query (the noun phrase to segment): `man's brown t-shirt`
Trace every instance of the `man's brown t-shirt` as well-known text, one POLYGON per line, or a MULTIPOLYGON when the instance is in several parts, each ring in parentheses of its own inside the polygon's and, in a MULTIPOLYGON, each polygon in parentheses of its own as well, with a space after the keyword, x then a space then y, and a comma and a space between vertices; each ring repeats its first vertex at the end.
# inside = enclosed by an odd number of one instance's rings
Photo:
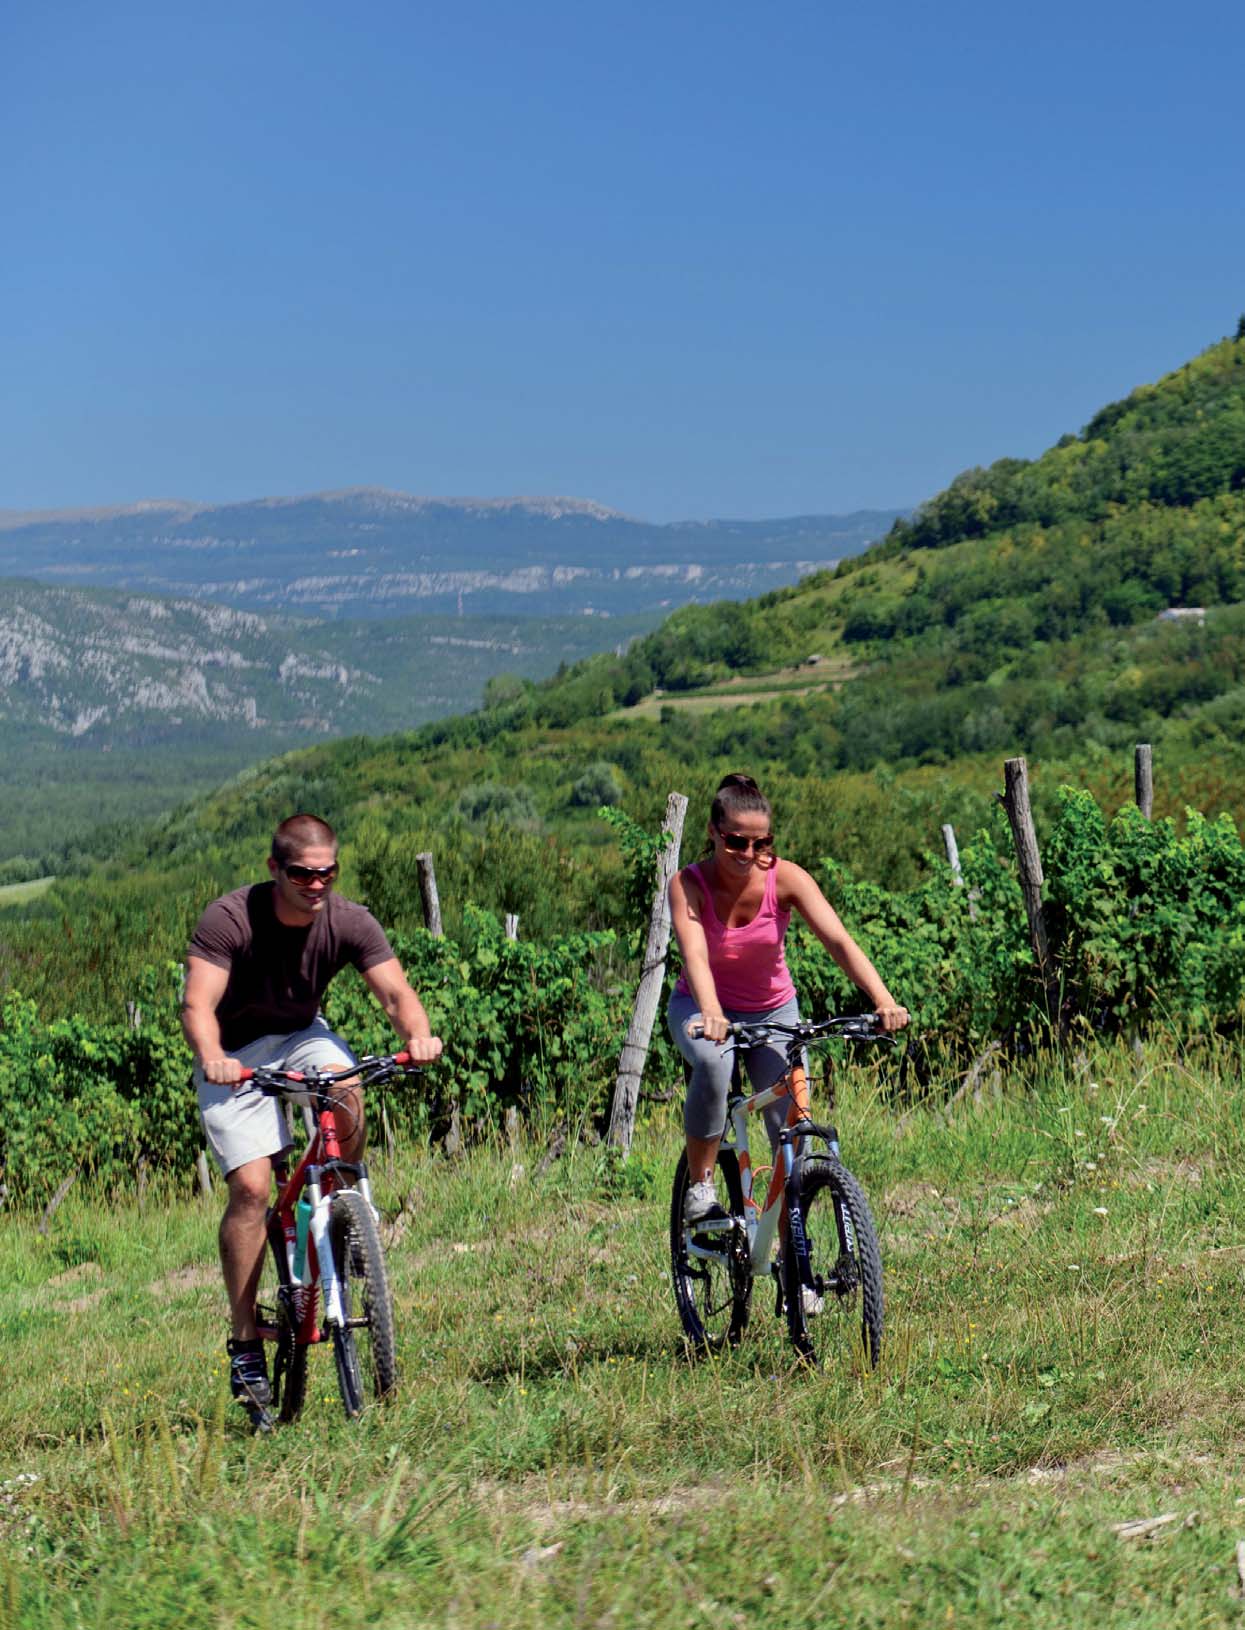
POLYGON ((308 927, 287 927, 277 920, 273 903, 275 884, 268 882, 244 887, 214 901, 203 914, 190 941, 189 953, 230 972, 227 988, 216 1010, 224 1049, 228 1052, 268 1034, 290 1034, 308 1027, 315 1019, 322 996, 333 976, 349 963, 362 972, 394 957, 382 927, 365 907, 332 894, 308 927))

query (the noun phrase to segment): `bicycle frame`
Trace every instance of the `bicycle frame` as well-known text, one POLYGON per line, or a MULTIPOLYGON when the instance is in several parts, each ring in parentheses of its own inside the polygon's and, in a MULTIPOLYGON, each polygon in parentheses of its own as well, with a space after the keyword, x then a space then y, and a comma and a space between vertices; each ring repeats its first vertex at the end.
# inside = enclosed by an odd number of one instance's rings
MULTIPOLYGON (((283 1276, 281 1287, 292 1295, 296 1342, 310 1344, 326 1341, 333 1326, 346 1326, 341 1289, 329 1239, 329 1213, 332 1195, 342 1186, 341 1174, 354 1176, 356 1189, 372 1207, 371 1189, 365 1165, 342 1159, 335 1113, 328 1096, 311 1081, 312 1111, 317 1121, 305 1151, 287 1179, 277 1168, 278 1194, 269 1214, 269 1238, 284 1241, 285 1253, 277 1252, 278 1262, 284 1260, 288 1279, 283 1276), (303 1272, 295 1276, 298 1246, 297 1203, 304 1194, 310 1204, 303 1272), (324 1326, 317 1322, 317 1290, 323 1291, 324 1326)), ((264 1327, 258 1332, 263 1339, 276 1339, 280 1332, 264 1327)))
MULTIPOLYGON (((727 1106, 729 1133, 723 1138, 722 1147, 735 1152, 739 1167, 748 1236, 749 1263, 754 1278, 767 1275, 776 1234, 789 1209, 789 1195, 806 1136, 822 1134, 836 1158, 840 1152, 835 1129, 817 1127, 812 1123, 806 1070, 802 1062, 796 1062, 770 1087, 747 1097, 733 1091, 727 1106), (757 1205, 748 1131, 748 1118, 784 1098, 790 1099, 786 1123, 780 1135, 779 1147, 763 1206, 757 1205)), ((730 1230, 734 1224, 728 1219, 703 1221, 688 1231, 687 1252, 693 1257, 718 1258, 723 1254, 697 1243, 697 1238, 730 1230)))

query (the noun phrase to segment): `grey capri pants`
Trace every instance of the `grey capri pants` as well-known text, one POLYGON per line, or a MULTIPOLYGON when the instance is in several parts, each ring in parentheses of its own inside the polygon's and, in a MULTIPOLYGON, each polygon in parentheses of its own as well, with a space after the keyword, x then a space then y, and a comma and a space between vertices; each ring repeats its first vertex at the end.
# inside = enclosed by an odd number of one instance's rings
MULTIPOLYGON (((730 1043, 724 1044, 688 1037, 685 1027, 689 1020, 699 1015, 700 1009, 693 997, 674 992, 666 1009, 669 1029, 676 1046, 693 1068, 685 1100, 684 1125, 687 1136, 705 1139, 720 1137, 725 1130, 727 1097, 733 1068, 733 1049, 730 1043)), ((773 1085, 787 1069, 785 1048, 776 1045, 755 1049, 746 1054, 745 1065, 755 1092, 773 1085)), ((793 998, 782 1005, 762 1011, 723 1010, 728 1021, 760 1025, 768 1020, 794 1025, 799 1019, 798 1000, 793 998)), ((789 1103, 784 1097, 762 1111, 771 1145, 776 1148, 778 1136, 787 1118, 789 1103)))

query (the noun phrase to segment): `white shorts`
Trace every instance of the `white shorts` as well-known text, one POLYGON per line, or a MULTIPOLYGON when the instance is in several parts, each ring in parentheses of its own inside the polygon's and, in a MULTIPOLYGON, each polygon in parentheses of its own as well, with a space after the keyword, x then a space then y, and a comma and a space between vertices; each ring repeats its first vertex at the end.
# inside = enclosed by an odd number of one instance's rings
MULTIPOLYGON (((223 1175, 259 1158, 274 1158, 292 1146, 281 1099, 269 1097, 245 1086, 238 1088, 205 1080, 198 1064, 193 1071, 204 1134, 223 1175)), ((308 1028, 289 1035, 267 1035, 228 1053, 248 1068, 270 1067, 297 1071, 312 1066, 339 1068, 357 1063, 356 1057, 320 1016, 308 1028)))

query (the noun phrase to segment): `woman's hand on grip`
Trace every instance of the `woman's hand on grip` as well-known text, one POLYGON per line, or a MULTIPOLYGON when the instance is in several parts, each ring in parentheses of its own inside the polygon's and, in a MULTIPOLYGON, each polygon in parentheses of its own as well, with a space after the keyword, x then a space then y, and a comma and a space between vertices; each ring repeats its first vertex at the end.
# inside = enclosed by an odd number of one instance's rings
POLYGON ((730 1033, 730 1022, 721 1012, 716 1013, 701 1013, 690 1020, 687 1026, 688 1034, 694 1038, 701 1037, 712 1042, 721 1043, 726 1041, 730 1033))
POLYGON ((879 1001, 876 1005, 876 1012, 879 1028, 888 1033, 899 1030, 907 1026, 910 1021, 908 1010, 888 996, 884 1001, 879 1001))

